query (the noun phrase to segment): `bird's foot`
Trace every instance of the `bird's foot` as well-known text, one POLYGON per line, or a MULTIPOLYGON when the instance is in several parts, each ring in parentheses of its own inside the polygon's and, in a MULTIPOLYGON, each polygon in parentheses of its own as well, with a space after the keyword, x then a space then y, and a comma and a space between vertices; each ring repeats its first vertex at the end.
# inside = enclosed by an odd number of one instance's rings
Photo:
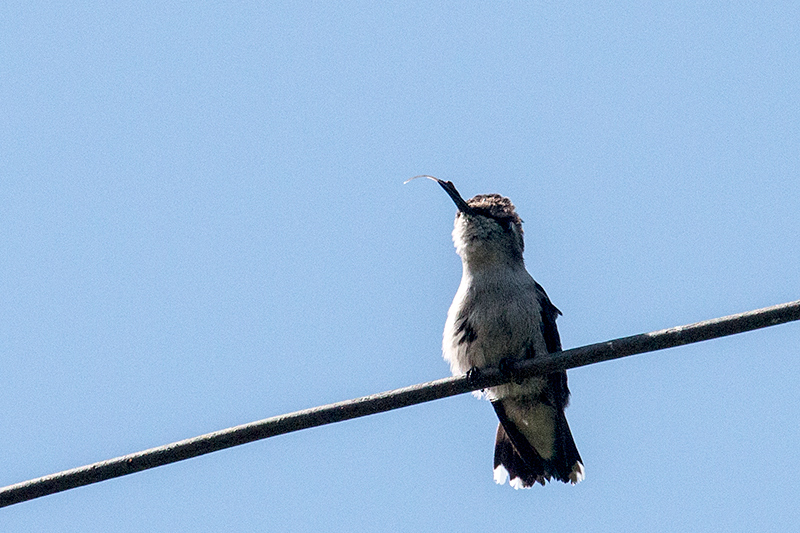
POLYGON ((466 377, 468 382, 473 383, 479 378, 481 374, 481 370, 477 367, 473 366, 473 367, 469 369, 466 373, 466 377))

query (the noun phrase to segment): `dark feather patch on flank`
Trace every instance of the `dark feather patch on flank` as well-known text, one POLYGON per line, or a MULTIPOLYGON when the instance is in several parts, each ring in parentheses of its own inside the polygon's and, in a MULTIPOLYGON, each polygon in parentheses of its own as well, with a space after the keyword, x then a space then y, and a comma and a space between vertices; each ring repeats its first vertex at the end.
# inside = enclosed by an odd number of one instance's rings
POLYGON ((477 338, 477 333, 467 319, 461 321, 456 329, 456 335, 461 335, 458 339, 458 344, 470 343, 474 342, 477 338))

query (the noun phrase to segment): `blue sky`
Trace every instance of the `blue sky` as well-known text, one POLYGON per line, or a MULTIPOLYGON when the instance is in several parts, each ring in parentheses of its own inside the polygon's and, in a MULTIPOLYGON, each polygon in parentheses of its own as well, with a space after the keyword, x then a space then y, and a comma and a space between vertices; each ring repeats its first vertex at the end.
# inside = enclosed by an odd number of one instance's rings
MULTIPOLYGON (((464 197, 496 191, 512 198, 526 224, 526 265, 564 314, 558 324, 567 348, 800 299, 800 10, 796 3, 502 3, 411 2, 393 6, 371 2, 169 3, 159 4, 6 2, 0 10, 0 400, 0 485, 5 485, 274 415, 447 376, 439 348, 445 316, 461 275, 450 237, 455 206, 435 183, 402 181, 423 172, 454 181, 464 197)), ((349 531, 582 530, 586 531, 789 530, 800 520, 800 385, 800 326, 788 325, 570 371, 573 400, 567 414, 588 474, 583 484, 518 491, 493 484, 491 466, 496 419, 490 406, 467 395, 262 441, 0 510, 2 531, 349 531)))

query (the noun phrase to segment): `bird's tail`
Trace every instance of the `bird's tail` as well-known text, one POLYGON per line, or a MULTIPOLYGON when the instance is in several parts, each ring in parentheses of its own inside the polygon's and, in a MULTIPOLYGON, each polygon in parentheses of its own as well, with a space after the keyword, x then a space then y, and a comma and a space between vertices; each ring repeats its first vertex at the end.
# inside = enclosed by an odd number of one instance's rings
POLYGON ((507 398, 492 402, 500 422, 497 432, 494 461, 494 477, 496 482, 502 484, 508 479, 511 486, 515 488, 528 488, 537 482, 543 485, 552 479, 574 484, 580 482, 584 477, 584 469, 580 455, 575 444, 563 410, 529 398, 507 398))

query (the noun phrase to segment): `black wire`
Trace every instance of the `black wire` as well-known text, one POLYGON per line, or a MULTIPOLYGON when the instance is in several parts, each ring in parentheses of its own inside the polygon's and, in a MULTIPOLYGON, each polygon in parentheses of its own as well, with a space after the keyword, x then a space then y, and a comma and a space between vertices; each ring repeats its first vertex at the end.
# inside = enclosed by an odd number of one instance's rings
MULTIPOLYGON (((278 416, 222 430, 143 451, 38 478, 5 487, 0 490, 0 508, 63 491, 195 457, 227 448, 286 433, 374 414, 498 385, 509 382, 509 373, 503 374, 498 369, 484 369, 475 376, 452 377, 278 416)), ((521 362, 514 365, 512 379, 582 366, 642 353, 664 349, 754 330, 800 319, 800 300, 779 305, 725 317, 580 347, 521 362)))

